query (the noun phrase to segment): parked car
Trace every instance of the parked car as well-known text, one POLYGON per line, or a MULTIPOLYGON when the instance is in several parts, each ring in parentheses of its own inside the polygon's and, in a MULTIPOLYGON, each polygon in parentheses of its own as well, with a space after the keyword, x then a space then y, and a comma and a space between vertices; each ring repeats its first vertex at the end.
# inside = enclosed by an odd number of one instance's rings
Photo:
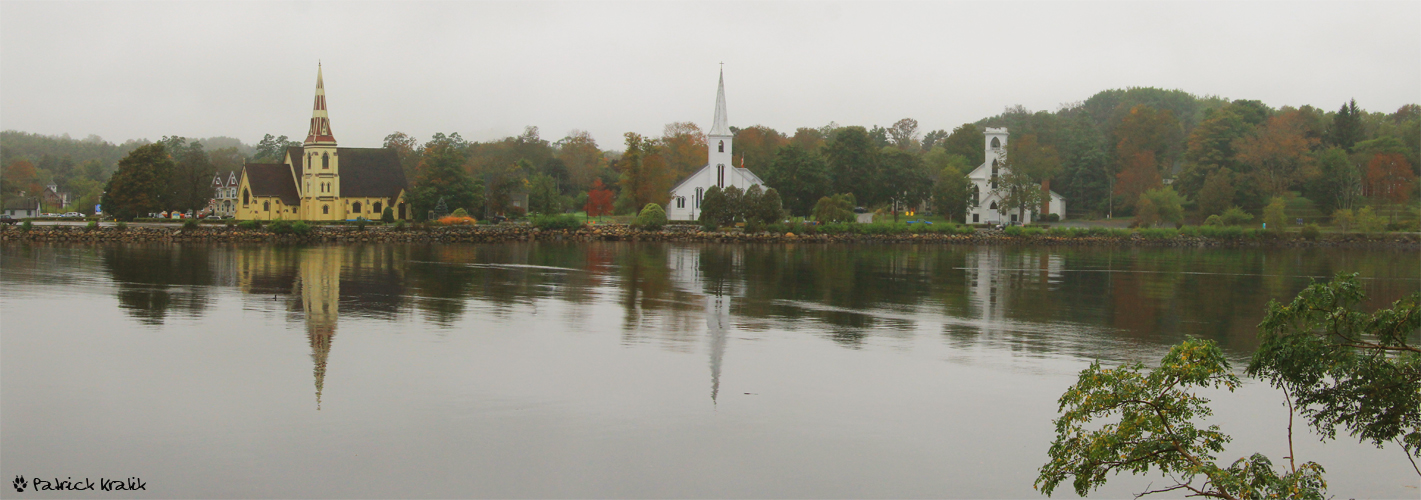
POLYGON ((6 214, 0 214, 0 223, 13 225, 19 222, 19 219, 15 218, 10 215, 6 214))
POLYGON ((84 215, 78 212, 70 212, 63 214, 63 217, 70 218, 82 218, 85 216, 84 215))

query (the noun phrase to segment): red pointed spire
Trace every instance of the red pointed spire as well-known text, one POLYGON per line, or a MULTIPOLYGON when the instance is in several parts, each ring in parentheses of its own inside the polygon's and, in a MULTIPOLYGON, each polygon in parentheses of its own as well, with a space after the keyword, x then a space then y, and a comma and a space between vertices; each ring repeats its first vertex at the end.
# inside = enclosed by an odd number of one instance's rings
POLYGON ((310 128, 305 142, 307 146, 318 144, 327 145, 335 145, 336 141, 331 131, 326 105, 325 93, 321 68, 318 63, 318 71, 315 98, 310 128))

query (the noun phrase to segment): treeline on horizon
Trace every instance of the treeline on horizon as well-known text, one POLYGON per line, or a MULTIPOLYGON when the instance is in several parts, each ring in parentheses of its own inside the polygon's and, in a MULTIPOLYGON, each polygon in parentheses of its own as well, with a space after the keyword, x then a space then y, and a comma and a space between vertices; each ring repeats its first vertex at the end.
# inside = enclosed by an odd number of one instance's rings
MULTIPOLYGON (((765 126, 733 127, 735 164, 750 169, 778 191, 788 212, 807 216, 819 199, 846 192, 866 207, 929 205, 940 214, 959 219, 977 198, 965 176, 984 161, 984 127, 1009 127, 1008 163, 1022 174, 1003 183, 1018 188, 1041 183, 1066 197, 1071 217, 1130 216, 1144 193, 1171 190, 1198 220, 1234 207, 1257 214, 1274 198, 1304 197, 1325 214, 1341 208, 1407 202, 1415 191, 1421 160, 1421 106, 1410 103, 1391 113, 1362 111, 1353 100, 1333 111, 1309 106, 1273 109, 1257 101, 1195 96, 1179 90, 1134 88, 1105 91, 1052 112, 1012 107, 997 115, 947 130, 922 131, 911 117, 885 127, 825 125, 780 132, 765 126)), ((458 133, 439 133, 424 142, 401 132, 390 133, 382 144, 399 152, 416 214, 424 213, 443 197, 449 210, 459 207, 476 214, 517 212, 510 202, 514 193, 528 193, 530 210, 549 213, 580 210, 592 192, 612 191, 615 214, 631 213, 648 203, 668 204, 671 188, 707 162, 705 132, 692 122, 667 124, 659 138, 629 133, 609 152, 586 132, 574 131, 559 140, 544 140, 534 126, 517 136, 485 142, 463 140, 458 133)), ((122 157, 148 141, 129 141, 117 146, 93 136, 80 140, 6 131, 0 139, 0 163, 5 167, 0 192, 6 199, 53 182, 79 199, 95 200, 122 157)), ((268 135, 254 147, 230 138, 189 139, 165 136, 161 141, 174 164, 166 198, 179 209, 201 209, 206 203, 205 189, 216 172, 240 169, 242 162, 278 161, 285 146, 300 144, 283 136, 268 135)))

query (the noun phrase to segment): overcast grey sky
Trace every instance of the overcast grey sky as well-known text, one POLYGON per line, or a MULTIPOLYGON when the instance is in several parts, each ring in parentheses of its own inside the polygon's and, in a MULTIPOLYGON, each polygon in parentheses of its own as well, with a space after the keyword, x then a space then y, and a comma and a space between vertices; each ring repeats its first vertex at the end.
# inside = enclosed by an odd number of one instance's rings
POLYGON ((232 136, 253 144, 267 133, 303 139, 310 115, 317 61, 322 60, 333 132, 345 147, 376 147, 389 132, 404 131, 426 141, 434 132, 458 132, 468 139, 487 140, 520 133, 525 125, 539 126, 545 139, 556 140, 576 128, 590 131, 604 149, 620 149, 623 132, 659 135, 665 123, 690 120, 706 128, 713 117, 717 64, 724 61, 730 123, 740 127, 762 124, 786 132, 833 121, 845 125, 889 125, 905 116, 919 120, 924 131, 972 122, 1018 104, 1032 110, 1052 110, 1105 89, 1150 86, 1232 98, 1258 99, 1274 107, 1309 104, 1331 110, 1353 97, 1364 110, 1392 112, 1404 104, 1421 102, 1421 2, 1102 3, 1056 2, 815 3, 809 2, 512 3, 348 2, 39 3, 4 1, 0 14, 0 128, 48 134, 99 135, 115 143, 134 138, 232 136))

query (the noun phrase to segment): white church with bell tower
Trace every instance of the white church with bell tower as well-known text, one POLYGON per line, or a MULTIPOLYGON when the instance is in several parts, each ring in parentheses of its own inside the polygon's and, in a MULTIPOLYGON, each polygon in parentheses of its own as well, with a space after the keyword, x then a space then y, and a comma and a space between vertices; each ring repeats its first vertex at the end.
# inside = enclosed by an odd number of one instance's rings
POLYGON ((728 125, 723 73, 722 69, 719 79, 714 120, 712 126, 707 135, 708 163, 701 169, 687 178, 671 190, 671 197, 666 210, 668 221, 685 221, 696 220, 700 215, 700 205, 706 191, 713 186, 725 189, 734 186, 743 191, 755 185, 764 185, 763 181, 750 170, 732 165, 733 145, 733 135, 728 125))

